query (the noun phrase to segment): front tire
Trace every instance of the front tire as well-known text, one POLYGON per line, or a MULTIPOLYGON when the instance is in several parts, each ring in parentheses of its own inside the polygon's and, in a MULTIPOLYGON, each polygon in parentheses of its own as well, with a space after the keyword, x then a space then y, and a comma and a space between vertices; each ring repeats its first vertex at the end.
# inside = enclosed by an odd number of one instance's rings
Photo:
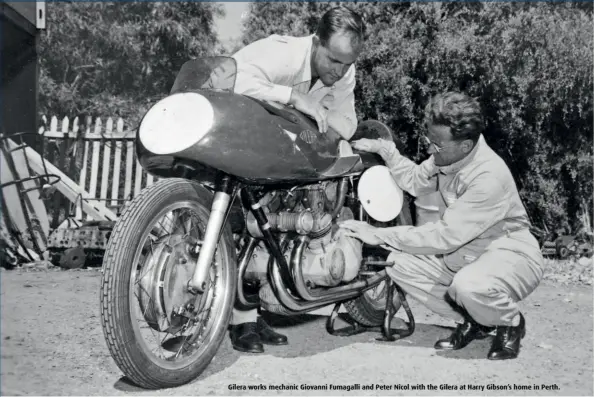
POLYGON ((226 226, 221 236, 210 271, 211 277, 207 291, 195 298, 188 294, 185 288, 197 256, 189 256, 187 246, 191 238, 196 247, 205 231, 212 202, 212 193, 197 183, 182 179, 173 178, 161 180, 142 191, 127 207, 115 226, 104 256, 100 298, 101 321, 108 348, 117 365, 130 380, 140 387, 154 389, 180 386, 198 377, 211 362, 225 336, 235 298, 237 278, 236 256, 230 227, 226 226), (158 331, 166 327, 167 336, 154 338, 162 352, 169 349, 178 353, 172 358, 160 357, 150 349, 143 337, 147 332, 158 331), (171 329, 186 329, 197 324, 197 334, 167 338, 171 329), (187 317, 182 317, 172 311, 181 307, 178 302, 192 302, 185 306, 194 311, 194 303, 201 308, 187 317), (167 223, 156 222, 161 215, 170 219, 176 214, 169 234, 154 234, 167 232, 167 223), (148 323, 142 328, 134 317, 135 302, 142 307, 138 315, 148 323), (200 225, 196 229, 186 230, 186 225, 192 223, 195 218, 200 225), (189 222, 186 214, 180 224, 182 208, 190 209, 189 222), (144 285, 150 285, 149 291, 143 296, 144 285), (177 304, 163 303, 165 298, 177 304), (212 305, 203 310, 209 301, 212 305), (172 320, 177 321, 174 328, 172 320))

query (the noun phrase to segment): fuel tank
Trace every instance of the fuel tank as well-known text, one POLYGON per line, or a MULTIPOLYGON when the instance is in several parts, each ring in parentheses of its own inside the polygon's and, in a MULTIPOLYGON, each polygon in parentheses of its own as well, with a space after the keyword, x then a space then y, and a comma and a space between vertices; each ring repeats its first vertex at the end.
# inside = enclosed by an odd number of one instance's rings
POLYGON ((183 66, 169 95, 157 103, 145 114, 137 133, 137 152, 140 163, 147 171, 160 176, 170 176, 172 164, 181 160, 186 160, 205 170, 211 169, 220 170, 248 183, 274 184, 298 180, 306 182, 320 180, 361 173, 369 165, 357 154, 339 157, 339 145, 342 139, 338 133, 330 128, 326 133, 320 133, 314 121, 294 109, 233 93, 231 80, 220 75, 233 76, 235 64, 231 58, 220 57, 205 66, 205 59, 190 61, 183 66), (213 75, 219 76, 218 83, 213 85, 213 75))

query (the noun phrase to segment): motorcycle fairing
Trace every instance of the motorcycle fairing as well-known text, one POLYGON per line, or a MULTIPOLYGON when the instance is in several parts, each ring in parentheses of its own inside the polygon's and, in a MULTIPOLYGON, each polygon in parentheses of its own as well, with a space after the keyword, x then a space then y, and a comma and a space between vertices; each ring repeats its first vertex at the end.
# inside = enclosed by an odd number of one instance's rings
POLYGON ((308 158, 318 173, 326 177, 334 177, 341 176, 348 173, 361 171, 361 161, 360 156, 356 155, 347 157, 339 157, 338 148, 340 142, 342 138, 335 130, 329 127, 327 133, 320 133, 317 128, 317 125, 310 119, 297 110, 277 104, 259 100, 255 100, 271 113, 280 117, 284 120, 288 120, 292 123, 286 127, 291 129, 285 131, 292 139, 294 143, 308 158))
MULTIPOLYGON (((326 134, 320 133, 313 121, 299 112, 288 107, 251 98, 233 93, 236 70, 235 59, 227 57, 216 57, 188 61, 182 67, 171 90, 171 95, 193 92, 202 95, 208 99, 214 108, 215 122, 209 133, 192 147, 177 153, 173 157, 196 161, 235 176, 247 182, 260 183, 276 183, 295 180, 314 181, 361 172, 366 168, 359 155, 342 158, 338 156, 338 145, 341 139, 340 135, 330 128, 326 134)), ((159 164, 161 168, 167 162, 173 162, 170 155, 168 160, 144 159, 141 164, 159 164)), ((145 147, 139 153, 139 157, 155 157, 145 147)))

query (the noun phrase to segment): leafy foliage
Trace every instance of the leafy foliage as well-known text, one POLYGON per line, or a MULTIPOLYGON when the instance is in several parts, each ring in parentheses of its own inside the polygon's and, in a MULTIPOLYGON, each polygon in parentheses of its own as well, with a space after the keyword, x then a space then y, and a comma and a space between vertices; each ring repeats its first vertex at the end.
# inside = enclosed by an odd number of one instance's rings
POLYGON ((191 2, 187 3, 173 2, 160 3, 146 2, 47 2, 47 30, 42 33, 40 43, 40 110, 42 114, 77 116, 120 116, 133 122, 142 116, 148 104, 168 92, 181 65, 190 58, 210 54, 217 50, 218 41, 214 29, 214 17, 222 14, 222 7, 213 3, 191 2))
MULTIPOLYGON (((376 119, 388 124, 402 143, 407 155, 419 161, 425 155, 418 150, 417 138, 420 131, 424 106, 430 96, 445 90, 463 91, 479 99, 487 115, 486 141, 502 156, 514 174, 522 197, 535 226, 539 227, 577 229, 582 210, 586 210, 591 218, 593 205, 592 138, 593 117, 592 86, 593 21, 591 3, 480 3, 476 2, 420 3, 349 3, 350 7, 362 13, 368 25, 368 37, 364 52, 357 63, 356 107, 360 119, 376 119)), ((252 3, 244 27, 244 45, 273 33, 299 35, 313 34, 319 17, 328 9, 339 3, 280 2, 276 3, 252 3)))

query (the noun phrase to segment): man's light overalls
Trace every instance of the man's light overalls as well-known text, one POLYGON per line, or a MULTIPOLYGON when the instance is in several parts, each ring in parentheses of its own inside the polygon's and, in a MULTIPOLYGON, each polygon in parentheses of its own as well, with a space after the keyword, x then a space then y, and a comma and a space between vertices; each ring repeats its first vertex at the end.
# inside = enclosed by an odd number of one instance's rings
POLYGON ((540 283, 543 273, 543 258, 537 241, 529 230, 530 223, 511 174, 506 164, 487 144, 482 135, 477 145, 466 158, 450 166, 438 167, 433 163, 433 157, 418 165, 394 151, 387 162, 398 185, 416 197, 431 194, 430 201, 438 207, 439 219, 415 226, 402 226, 383 229, 377 234, 385 243, 384 247, 393 251, 387 260, 396 262, 393 267, 387 269, 389 276, 409 294, 435 312, 461 323, 465 319, 447 300, 446 294, 468 312, 476 322, 486 326, 502 326, 517 325, 519 320, 517 303, 527 297, 540 283))

